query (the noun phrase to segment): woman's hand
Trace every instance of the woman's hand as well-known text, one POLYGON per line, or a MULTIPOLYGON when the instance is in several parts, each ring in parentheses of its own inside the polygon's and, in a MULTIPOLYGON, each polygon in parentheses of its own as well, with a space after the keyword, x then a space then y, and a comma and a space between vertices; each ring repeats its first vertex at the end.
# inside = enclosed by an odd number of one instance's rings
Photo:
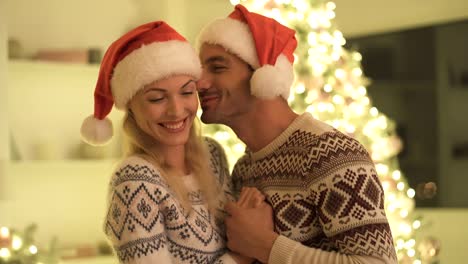
POLYGON ((228 243, 228 247, 233 251, 245 256, 257 259, 265 263, 267 262, 271 248, 275 240, 278 235, 274 232, 273 223, 273 211, 271 206, 265 202, 265 197, 257 188, 246 187, 242 189, 239 199, 236 203, 227 203, 225 208, 229 215, 225 220, 228 243))

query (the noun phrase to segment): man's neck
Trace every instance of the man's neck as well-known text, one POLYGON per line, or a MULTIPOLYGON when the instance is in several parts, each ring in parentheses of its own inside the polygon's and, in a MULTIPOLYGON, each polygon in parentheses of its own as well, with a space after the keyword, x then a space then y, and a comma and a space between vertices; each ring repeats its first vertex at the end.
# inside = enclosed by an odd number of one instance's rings
POLYGON ((295 119, 298 116, 286 103, 279 100, 273 101, 262 101, 257 103, 253 110, 231 121, 228 125, 247 146, 250 150, 255 152, 265 147, 280 135, 295 119))

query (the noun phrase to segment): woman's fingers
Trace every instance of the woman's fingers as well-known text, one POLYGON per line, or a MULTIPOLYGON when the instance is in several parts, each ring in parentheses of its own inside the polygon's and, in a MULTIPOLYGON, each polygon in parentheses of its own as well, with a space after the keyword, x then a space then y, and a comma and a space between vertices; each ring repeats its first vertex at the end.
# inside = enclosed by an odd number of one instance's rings
POLYGON ((237 204, 242 207, 245 208, 258 208, 265 199, 265 196, 257 189, 253 187, 243 187, 238 201, 237 204))

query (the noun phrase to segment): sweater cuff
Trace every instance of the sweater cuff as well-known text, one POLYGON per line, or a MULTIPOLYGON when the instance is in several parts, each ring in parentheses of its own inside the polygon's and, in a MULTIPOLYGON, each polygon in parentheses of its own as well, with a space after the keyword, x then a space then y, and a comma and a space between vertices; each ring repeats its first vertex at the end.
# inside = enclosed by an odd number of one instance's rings
POLYGON ((272 264, 279 263, 290 263, 290 259, 298 245, 298 242, 297 242, 286 237, 281 235, 279 235, 276 239, 271 250, 269 257, 268 263, 272 264))

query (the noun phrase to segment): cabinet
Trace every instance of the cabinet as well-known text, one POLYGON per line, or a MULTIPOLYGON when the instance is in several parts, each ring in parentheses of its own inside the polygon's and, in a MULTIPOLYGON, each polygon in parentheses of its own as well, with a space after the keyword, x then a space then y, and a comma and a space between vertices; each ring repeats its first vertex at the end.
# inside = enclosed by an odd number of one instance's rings
POLYGON ((416 189, 419 183, 434 182, 438 185, 437 195, 431 199, 416 198, 416 205, 422 207, 468 207, 468 194, 461 186, 468 185, 468 157, 463 155, 463 151, 454 151, 468 142, 468 70, 468 55, 465 50, 468 45, 468 20, 458 22, 351 39, 348 40, 348 46, 359 50, 363 57, 362 63, 365 75, 371 78, 371 84, 368 91, 374 105, 397 123, 397 131, 405 147, 399 155, 400 166, 412 187, 416 189))
POLYGON ((11 156, 12 160, 65 160, 99 158, 110 158, 117 157, 120 153, 120 143, 119 125, 122 113, 114 109, 109 116, 113 122, 116 134, 110 144, 104 147, 95 148, 85 145, 80 138, 80 129, 82 120, 93 112, 93 95, 99 69, 99 65, 59 63, 25 60, 13 60, 8 62, 8 101, 11 156))

